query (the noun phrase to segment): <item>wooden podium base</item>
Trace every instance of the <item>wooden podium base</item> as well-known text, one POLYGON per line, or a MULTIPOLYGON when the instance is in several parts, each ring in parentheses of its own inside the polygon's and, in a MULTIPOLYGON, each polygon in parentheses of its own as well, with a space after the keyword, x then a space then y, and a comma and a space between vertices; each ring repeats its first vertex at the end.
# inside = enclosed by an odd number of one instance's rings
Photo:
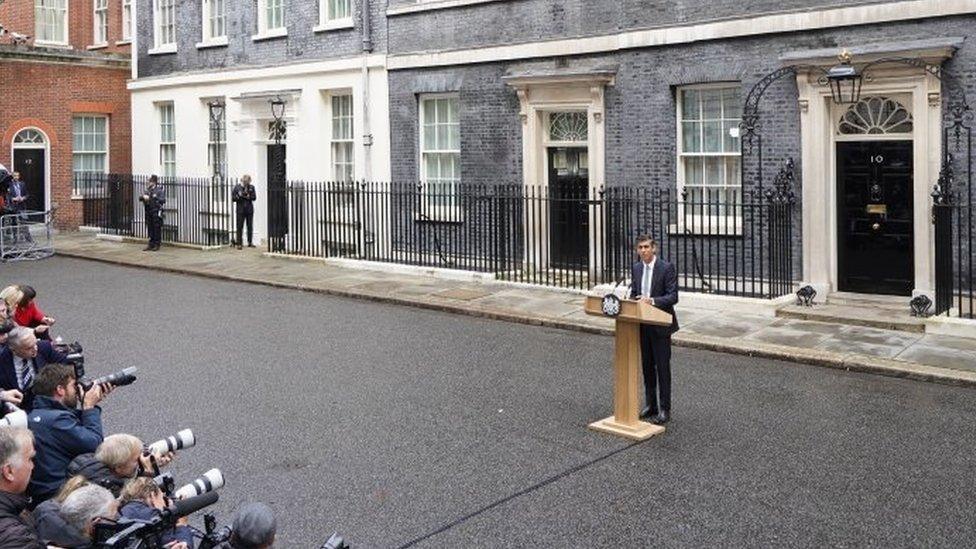
POLYGON ((616 421, 613 415, 604 419, 589 424, 588 428, 593 430, 640 441, 665 432, 665 427, 641 421, 628 425, 616 421))

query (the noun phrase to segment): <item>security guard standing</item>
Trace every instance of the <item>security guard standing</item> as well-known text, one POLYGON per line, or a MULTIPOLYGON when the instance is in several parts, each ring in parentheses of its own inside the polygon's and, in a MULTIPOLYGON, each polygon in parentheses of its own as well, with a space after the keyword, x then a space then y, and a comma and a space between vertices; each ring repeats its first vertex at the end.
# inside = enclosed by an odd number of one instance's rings
POLYGON ((247 233, 248 247, 254 247, 253 242, 253 218, 254 210, 253 203, 256 199, 256 189, 251 183, 251 177, 245 173, 239 183, 235 185, 232 191, 232 199, 236 206, 237 249, 242 249, 242 234, 245 221, 247 225, 247 233))
POLYGON ((158 176, 154 174, 150 176, 149 183, 145 193, 138 198, 144 204, 145 212, 145 216, 149 238, 149 244, 143 251, 156 251, 160 248, 163 219, 163 206, 166 201, 164 189, 158 180, 158 176))

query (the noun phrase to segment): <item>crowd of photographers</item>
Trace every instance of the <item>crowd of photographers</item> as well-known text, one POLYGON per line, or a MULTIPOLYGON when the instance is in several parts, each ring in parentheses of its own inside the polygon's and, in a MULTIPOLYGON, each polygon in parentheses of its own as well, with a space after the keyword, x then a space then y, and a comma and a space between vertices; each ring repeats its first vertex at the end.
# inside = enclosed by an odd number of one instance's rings
POLYGON ((214 503, 224 478, 216 468, 178 489, 171 474, 159 471, 173 460, 176 451, 196 444, 190 429, 148 445, 134 435, 103 433, 101 403, 116 387, 135 381, 135 367, 95 379, 86 378, 81 345, 52 341, 50 329, 56 322, 37 307, 35 290, 27 286, 9 286, 0 291, 0 497, 0 549, 130 547, 180 549, 255 549, 273 546, 277 523, 270 509, 259 502, 239 509, 231 528, 217 529, 213 515, 206 515, 204 531, 189 526, 187 516, 214 503))

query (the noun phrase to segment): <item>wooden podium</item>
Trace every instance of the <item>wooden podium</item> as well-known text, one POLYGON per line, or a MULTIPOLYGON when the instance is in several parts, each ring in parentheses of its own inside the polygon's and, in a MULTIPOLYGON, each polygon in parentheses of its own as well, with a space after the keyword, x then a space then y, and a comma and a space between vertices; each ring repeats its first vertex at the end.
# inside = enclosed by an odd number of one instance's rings
MULTIPOLYGON (((671 324, 673 316, 648 304, 626 299, 620 299, 620 313, 616 317, 614 363, 614 415, 589 424, 590 429, 608 433, 636 440, 644 440, 665 431, 665 427, 638 420, 640 401, 640 324, 646 324, 666 326, 671 324)), ((602 306, 603 296, 586 296, 585 313, 610 318, 604 314, 602 306)))

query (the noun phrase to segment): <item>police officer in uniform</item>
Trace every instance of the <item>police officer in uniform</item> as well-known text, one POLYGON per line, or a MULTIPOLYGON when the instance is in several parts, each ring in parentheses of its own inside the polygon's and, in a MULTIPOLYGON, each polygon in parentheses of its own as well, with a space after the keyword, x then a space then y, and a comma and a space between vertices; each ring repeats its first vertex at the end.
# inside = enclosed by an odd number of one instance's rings
POLYGON ((256 189, 251 183, 251 176, 244 174, 239 183, 235 185, 232 191, 232 199, 236 205, 237 249, 242 249, 242 234, 245 221, 247 225, 247 235, 248 247, 254 247, 253 242, 253 218, 254 210, 253 203, 256 199, 256 189))
POLYGON ((143 251, 156 251, 160 248, 163 219, 163 206, 166 201, 164 189, 158 180, 157 175, 150 175, 149 184, 145 193, 138 198, 143 202, 145 210, 145 215, 149 238, 149 244, 143 251))

